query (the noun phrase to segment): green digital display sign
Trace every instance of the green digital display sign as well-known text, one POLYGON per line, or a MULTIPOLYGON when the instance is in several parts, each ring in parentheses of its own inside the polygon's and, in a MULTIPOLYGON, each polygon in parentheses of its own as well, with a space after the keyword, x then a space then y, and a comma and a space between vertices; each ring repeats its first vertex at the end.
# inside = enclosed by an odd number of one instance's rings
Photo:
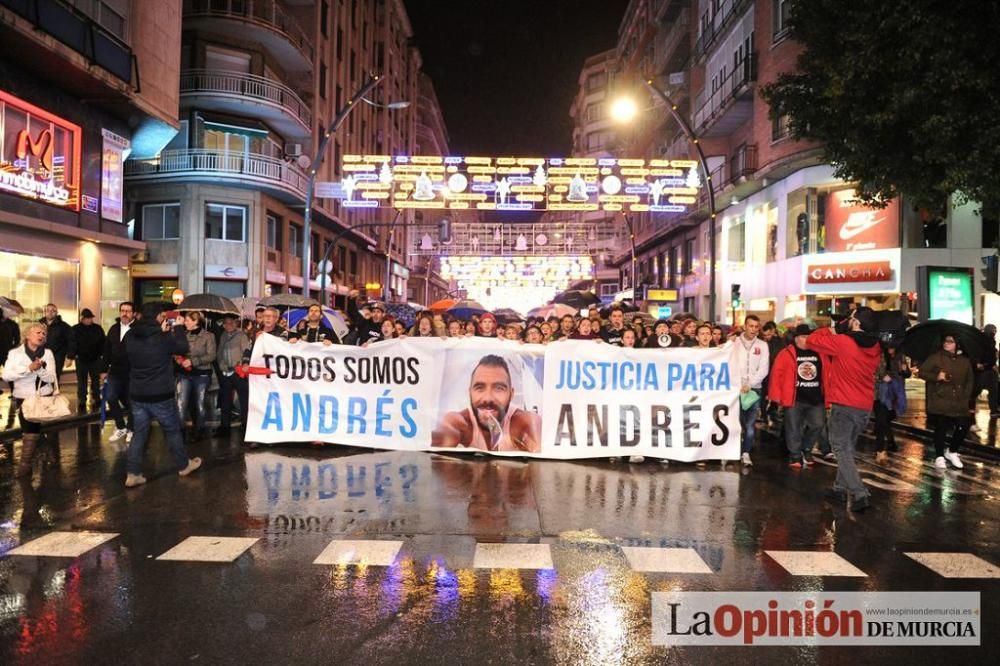
POLYGON ((974 325, 974 296, 973 273, 970 269, 955 269, 932 267, 927 267, 927 301, 930 319, 948 319, 974 325))

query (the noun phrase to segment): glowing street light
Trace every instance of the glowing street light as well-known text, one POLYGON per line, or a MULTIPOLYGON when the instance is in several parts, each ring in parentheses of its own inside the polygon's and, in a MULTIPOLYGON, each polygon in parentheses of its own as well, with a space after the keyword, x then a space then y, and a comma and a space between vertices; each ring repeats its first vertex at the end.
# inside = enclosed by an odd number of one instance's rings
MULTIPOLYGON (((665 91, 655 86, 654 81, 650 79, 645 81, 647 87, 665 104, 667 109, 696 150, 703 173, 703 178, 708 190, 708 199, 710 219, 709 240, 710 248, 709 270, 710 316, 713 320, 716 316, 716 212, 714 186, 706 158, 699 139, 683 116, 678 112, 678 107, 665 91)), ((639 110, 635 100, 627 96, 622 96, 612 102, 610 113, 613 120, 624 123, 631 122, 638 114, 639 110)), ((625 214, 625 221, 628 226, 633 245, 632 269, 633 273, 633 290, 635 290, 635 266, 636 262, 634 236, 629 218, 625 214)), ((697 175, 692 172, 688 174, 688 184, 697 180, 697 175)))

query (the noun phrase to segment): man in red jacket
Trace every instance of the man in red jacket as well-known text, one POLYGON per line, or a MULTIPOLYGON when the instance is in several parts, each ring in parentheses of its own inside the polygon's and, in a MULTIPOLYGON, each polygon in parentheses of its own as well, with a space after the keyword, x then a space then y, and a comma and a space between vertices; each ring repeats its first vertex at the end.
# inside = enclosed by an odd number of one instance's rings
POLYGON ((866 427, 874 400, 875 376, 879 364, 881 352, 874 313, 870 308, 862 307, 853 311, 846 323, 847 333, 838 334, 831 328, 821 328, 809 335, 806 342, 809 349, 819 352, 827 375, 825 400, 831 407, 829 428, 831 445, 838 461, 838 470, 831 497, 844 502, 850 494, 852 511, 863 511, 870 506, 869 492, 862 481, 855 465, 854 454, 857 439, 866 427))
POLYGON ((807 340, 812 331, 807 324, 799 324, 794 331, 794 344, 786 346, 777 353, 773 367, 770 373, 768 399, 784 408, 784 427, 786 443, 789 453, 789 466, 793 469, 799 469, 812 463, 809 457, 803 454, 809 452, 825 425, 824 391, 823 386, 827 375, 824 371, 819 352, 807 348, 807 340))

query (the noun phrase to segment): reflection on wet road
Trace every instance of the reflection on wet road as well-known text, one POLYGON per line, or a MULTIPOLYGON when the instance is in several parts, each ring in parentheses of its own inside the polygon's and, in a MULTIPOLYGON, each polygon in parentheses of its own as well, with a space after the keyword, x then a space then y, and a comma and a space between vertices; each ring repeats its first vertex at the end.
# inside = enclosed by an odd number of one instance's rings
MULTIPOLYGON (((243 453, 237 442, 212 442, 199 451, 210 460, 205 473, 182 479, 166 472, 168 461, 157 457, 149 485, 127 493, 121 488, 122 454, 94 427, 63 433, 59 461, 32 484, 0 476, 0 661, 7 663, 103 662, 127 653, 132 661, 231 663, 628 663, 748 660, 747 651, 730 655, 722 648, 669 648, 650 645, 650 594, 670 590, 981 590, 985 618, 997 614, 1000 475, 993 464, 970 462, 962 472, 939 472, 924 462, 914 442, 889 467, 876 467, 865 455, 861 465, 876 506, 859 516, 822 500, 836 470, 830 464, 792 472, 766 439, 749 474, 737 467, 516 460, 357 450, 260 449, 243 453), (946 570, 935 559, 906 556, 927 551, 970 555, 946 570), (805 551, 794 567, 780 554, 805 551)), ((771 663, 810 663, 847 658, 980 661, 985 652, 967 648, 812 648, 758 648, 754 655, 771 663)), ((999 647, 996 638, 987 632, 981 650, 999 647)))

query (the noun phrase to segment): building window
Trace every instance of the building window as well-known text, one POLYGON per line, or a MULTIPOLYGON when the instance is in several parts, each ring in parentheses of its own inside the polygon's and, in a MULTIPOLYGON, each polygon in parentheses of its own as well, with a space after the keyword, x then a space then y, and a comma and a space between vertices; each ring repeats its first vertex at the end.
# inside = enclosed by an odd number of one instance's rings
POLYGON ((320 26, 323 37, 328 37, 329 11, 329 4, 328 0, 322 0, 321 5, 321 9, 320 26))
POLYGON ((272 214, 268 213, 266 217, 266 246, 270 249, 280 251, 282 248, 282 227, 280 218, 272 214))
POLYGON ((289 224, 289 245, 288 254, 295 257, 302 257, 302 227, 295 224, 289 224))
POLYGON ((37 321, 43 316, 45 305, 51 302, 57 306, 63 319, 72 324, 76 323, 79 310, 78 286, 80 282, 79 262, 47 258, 38 256, 0 251, 0 294, 18 300, 24 309, 24 313, 11 317, 21 324, 37 321))
POLYGON ((744 218, 741 216, 730 222, 728 233, 728 261, 745 262, 745 247, 746 243, 745 234, 745 225, 744 218))
POLYGON ((319 93, 321 98, 325 99, 327 92, 327 68, 325 64, 321 62, 319 72, 319 93))
POLYGON ((352 250, 349 254, 350 264, 350 272, 353 276, 358 274, 358 257, 357 252, 352 250))
POLYGON ((679 248, 676 246, 672 246, 669 251, 669 263, 668 288, 676 288, 677 282, 677 275, 681 273, 682 268, 679 261, 679 248))
POLYGON ((772 0, 773 26, 773 41, 778 42, 787 35, 789 28, 789 23, 791 4, 791 0, 772 0))
POLYGON ((607 74, 604 72, 597 72, 588 76, 586 83, 586 89, 588 92, 592 92, 602 88, 607 84, 607 74))
POLYGON ((1000 247, 1000 215, 995 207, 983 206, 979 213, 981 217, 982 225, 982 247, 985 249, 991 249, 1000 247))
POLYGON ((238 298, 246 295, 246 282, 242 281, 224 280, 216 280, 206 279, 204 283, 205 293, 220 295, 229 298, 238 298))
POLYGON ((180 203, 165 203, 145 205, 142 208, 142 240, 171 240, 179 238, 179 231, 180 203))
POLYGON ((787 138, 790 134, 790 116, 787 114, 782 114, 772 119, 772 133, 771 140, 775 142, 787 138))
POLYGON ((206 207, 205 216, 205 239, 211 239, 238 242, 245 242, 247 208, 243 206, 238 206, 208 203, 206 207))
POLYGON ((337 32, 336 45, 336 50, 338 62, 343 62, 343 54, 344 34, 342 28, 338 28, 337 32))
POLYGON ((693 272, 695 254, 696 238, 689 238, 685 240, 684 247, 683 265, 688 273, 693 272))

